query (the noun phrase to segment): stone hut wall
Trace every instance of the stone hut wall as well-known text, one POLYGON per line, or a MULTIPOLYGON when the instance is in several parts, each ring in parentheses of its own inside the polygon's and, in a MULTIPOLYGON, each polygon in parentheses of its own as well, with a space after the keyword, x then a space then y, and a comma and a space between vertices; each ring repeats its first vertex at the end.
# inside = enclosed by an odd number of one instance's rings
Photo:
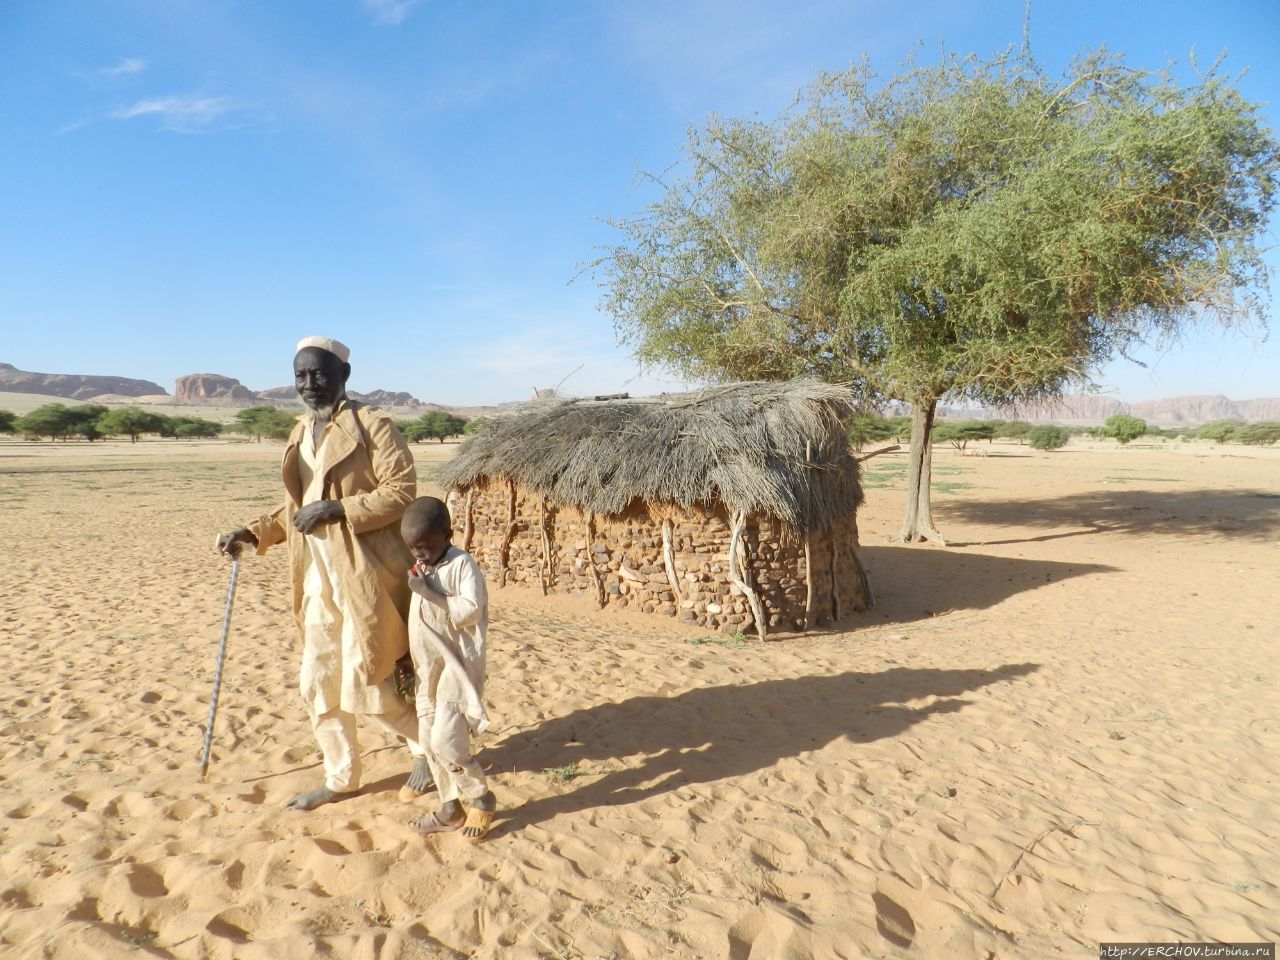
MULTIPOLYGON (((454 542, 474 554, 493 586, 517 583, 589 599, 599 607, 612 606, 677 617, 684 622, 729 633, 754 629, 755 618, 749 597, 732 581, 729 559, 732 520, 725 508, 686 510, 678 506, 635 501, 620 515, 599 518, 572 506, 553 503, 502 478, 490 478, 467 489, 450 493, 449 504, 454 524, 454 542), (674 573, 674 587, 667 565, 668 556, 674 573), (671 552, 664 549, 664 527, 671 552)), ((867 606, 866 581, 858 560, 856 518, 850 514, 826 530, 809 534, 807 547, 812 576, 807 578, 806 538, 772 517, 746 517, 737 571, 758 598, 768 630, 796 631, 830 625, 867 606)))

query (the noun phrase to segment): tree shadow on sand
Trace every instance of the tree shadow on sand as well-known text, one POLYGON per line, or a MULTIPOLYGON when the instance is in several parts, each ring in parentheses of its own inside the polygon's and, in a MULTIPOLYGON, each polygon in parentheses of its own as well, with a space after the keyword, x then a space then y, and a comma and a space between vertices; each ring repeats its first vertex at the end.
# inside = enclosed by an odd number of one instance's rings
POLYGON ((860 546, 859 555, 867 570, 876 601, 872 608, 842 621, 833 631, 845 632, 876 624, 905 623, 928 619, 950 611, 989 609, 1019 593, 1077 577, 1117 572, 1117 568, 1102 564, 1037 560, 921 546, 860 546))
POLYGON ((944 521, 996 526, 1068 528, 1037 536, 984 542, 989 545, 1037 542, 1102 533, 1118 533, 1136 535, 1193 536, 1270 541, 1280 532, 1280 493, 1257 490, 1208 489, 1165 491, 1138 489, 1116 489, 1049 499, 977 500, 948 503, 942 513, 944 521))
POLYGON ((877 673, 850 672, 831 676, 810 676, 737 685, 696 688, 675 696, 651 695, 588 707, 512 734, 482 753, 482 763, 494 773, 543 770, 575 763, 641 757, 639 764, 610 772, 567 793, 550 794, 527 802, 507 816, 505 829, 520 829, 562 814, 638 802, 687 784, 703 783, 749 774, 845 737, 859 744, 894 737, 933 715, 958 712, 969 703, 961 694, 995 683, 1007 682, 1038 670, 1037 664, 1010 664, 991 670, 893 668, 877 673), (943 697, 920 707, 907 706, 905 701, 943 697))

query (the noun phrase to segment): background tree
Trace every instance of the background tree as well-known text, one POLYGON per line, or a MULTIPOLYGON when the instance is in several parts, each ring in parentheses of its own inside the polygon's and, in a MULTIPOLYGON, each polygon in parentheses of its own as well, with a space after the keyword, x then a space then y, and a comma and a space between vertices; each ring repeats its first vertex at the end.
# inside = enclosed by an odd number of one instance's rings
POLYGON ((402 430, 406 438, 413 442, 419 442, 425 439, 436 439, 443 443, 446 438, 461 435, 464 431, 467 420, 444 411, 430 411, 417 419, 403 425, 402 430))
POLYGON ((142 434, 161 433, 166 427, 166 418, 161 415, 135 407, 125 407, 108 410, 104 408, 97 427, 104 433, 114 435, 128 435, 133 443, 138 442, 142 434))
POLYGON ((216 422, 197 417, 160 415, 162 422, 158 431, 160 436, 168 438, 181 438, 188 439, 217 437, 222 429, 222 425, 216 422))
POLYGON ((287 439, 296 424, 296 416, 284 410, 266 405, 248 407, 238 411, 234 422, 230 426, 231 430, 248 435, 260 442, 263 438, 279 440, 287 439))
POLYGON ((1017 439, 1020 445, 1025 441, 1033 425, 1026 421, 1004 421, 997 426, 995 437, 1005 439, 1017 439))
POLYGON ((43 405, 12 421, 12 429, 32 439, 47 435, 51 439, 67 439, 73 436, 80 436, 91 441, 103 435, 98 422, 108 409, 105 405, 85 404, 70 406, 60 403, 52 403, 43 405))
POLYGON ((968 442, 975 440, 991 440, 995 434, 995 425, 983 421, 972 420, 955 423, 941 422, 935 425, 932 432, 932 439, 934 443, 944 442, 949 443, 962 453, 966 449, 968 442))
POLYGON ((0 410, 0 434, 11 434, 15 432, 14 424, 17 419, 17 415, 14 412, 6 410, 0 410))
POLYGON ((1060 449, 1068 443, 1070 435, 1066 429, 1057 426, 1045 425, 1032 427, 1026 434, 1027 443, 1034 449, 1041 450, 1053 450, 1060 449))
POLYGON ((493 418, 487 417, 475 417, 467 420, 463 426, 463 434, 469 436, 482 430, 489 422, 493 418))
POLYGON ((867 442, 879 441, 889 439, 895 435, 894 425, 885 418, 877 414, 869 412, 859 412, 851 420, 848 432, 850 442, 856 451, 860 452, 867 442))
POLYGON ((1240 443, 1258 445, 1268 445, 1280 440, 1280 422, 1270 421, 1261 421, 1243 426, 1236 431, 1232 439, 1240 443))
POLYGON ((1232 439, 1237 431, 1245 425, 1241 421, 1221 420, 1203 424, 1194 431, 1195 438, 1212 440, 1220 444, 1224 443, 1232 439))
POLYGON ((1123 445, 1127 444, 1133 440, 1146 434, 1148 429, 1147 423, 1142 419, 1125 414, 1118 414, 1107 418, 1099 432, 1100 436, 1113 438, 1123 445))
POLYGON ((1108 54, 1079 59, 1060 80, 1049 77, 1030 57, 952 58, 881 82, 865 65, 818 79, 801 102, 776 122, 713 119, 688 135, 689 175, 682 181, 658 184, 662 196, 636 216, 614 222, 623 238, 595 264, 620 337, 645 364, 661 364, 693 380, 774 379, 806 374, 849 383, 862 399, 889 397, 911 403, 913 415, 902 540, 940 539, 930 514, 930 434, 938 402, 945 398, 1005 403, 1042 399, 1087 381, 1103 361, 1143 341, 1159 342, 1206 315, 1227 324, 1266 319, 1258 294, 1267 280, 1259 246, 1275 194, 1278 149, 1262 116, 1215 68, 1186 85, 1169 75, 1138 72, 1108 54))

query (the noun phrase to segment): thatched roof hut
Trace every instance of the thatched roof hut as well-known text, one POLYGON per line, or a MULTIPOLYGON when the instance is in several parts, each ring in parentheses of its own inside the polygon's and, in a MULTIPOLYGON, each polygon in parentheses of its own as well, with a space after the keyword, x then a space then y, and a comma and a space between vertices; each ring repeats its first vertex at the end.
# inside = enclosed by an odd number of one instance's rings
MULTIPOLYGON (((480 512, 492 515, 491 534, 503 533, 489 565, 504 583, 510 575, 512 544, 521 530, 519 499, 537 503, 537 527, 546 547, 539 558, 539 583, 545 591, 567 566, 551 554, 570 537, 548 526, 549 513, 571 511, 590 536, 577 552, 590 558, 603 603, 633 593, 622 588, 629 575, 663 562, 667 590, 646 589, 652 607, 668 613, 693 612, 692 620, 718 626, 732 618, 715 599, 690 601, 682 587, 696 574, 706 584, 722 578, 729 593, 745 595, 752 609, 745 618, 764 633, 766 619, 810 625, 814 619, 813 537, 831 540, 829 565, 834 569, 842 540, 856 566, 854 514, 862 496, 845 429, 853 409, 847 390, 807 379, 781 383, 738 383, 682 394, 635 398, 537 400, 494 419, 465 443, 440 477, 459 502, 466 494, 464 540, 472 539, 477 495, 492 502, 480 512), (803 617, 794 617, 779 593, 779 609, 769 618, 769 604, 759 601, 772 573, 791 573, 773 579, 809 582, 803 617), (616 550, 600 550, 611 525, 626 531, 614 537, 616 550), (683 532, 684 572, 677 571, 675 539, 683 532), (756 573, 742 551, 755 549, 756 573), (655 556, 660 526, 663 558, 655 556), (609 572, 619 572, 619 583, 608 583, 609 572)), ((853 608, 865 604, 865 579, 858 573, 853 608)))
POLYGON ((602 516, 619 514, 636 499, 684 506, 723 504, 735 513, 774 515, 800 531, 824 528, 855 510, 863 498, 844 429, 853 407, 847 390, 807 379, 782 383, 737 383, 683 394, 595 401, 587 399, 534 401, 491 421, 480 434, 469 439, 441 475, 446 486, 466 487, 484 476, 506 476, 525 488, 602 516))

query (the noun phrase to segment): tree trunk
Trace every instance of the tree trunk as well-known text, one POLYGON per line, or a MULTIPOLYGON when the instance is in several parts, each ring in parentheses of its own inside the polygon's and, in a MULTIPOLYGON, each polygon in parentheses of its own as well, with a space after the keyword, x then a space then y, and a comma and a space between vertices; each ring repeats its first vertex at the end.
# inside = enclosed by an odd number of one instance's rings
POLYGON ((931 432, 937 405, 937 397, 913 401, 912 426, 909 447, 905 518, 898 539, 907 543, 926 540, 945 546, 944 540, 933 524, 930 501, 931 483, 931 432))

